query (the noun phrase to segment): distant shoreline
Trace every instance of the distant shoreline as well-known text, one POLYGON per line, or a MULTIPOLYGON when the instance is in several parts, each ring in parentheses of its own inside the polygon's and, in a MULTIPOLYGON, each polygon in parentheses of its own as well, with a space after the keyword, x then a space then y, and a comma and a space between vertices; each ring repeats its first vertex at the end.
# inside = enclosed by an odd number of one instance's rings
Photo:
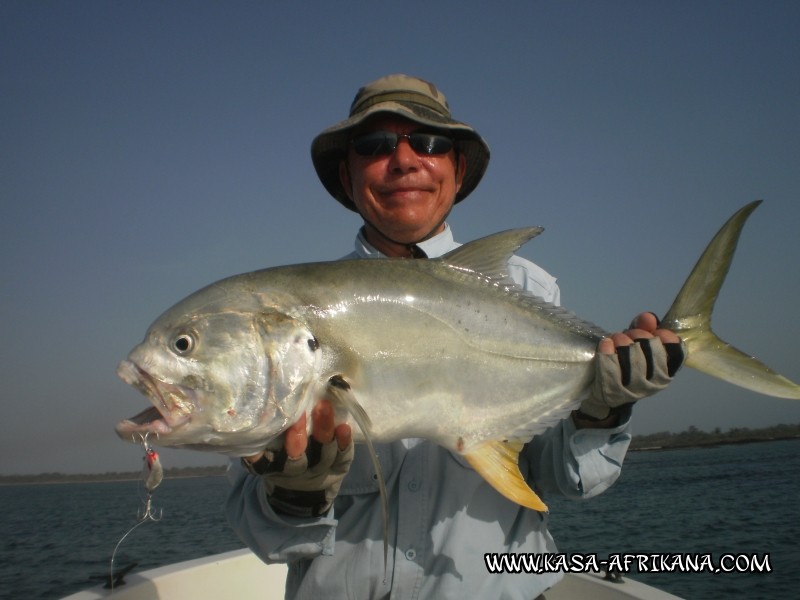
POLYGON ((693 426, 680 433, 662 432, 644 435, 633 436, 629 451, 643 451, 668 450, 688 448, 713 447, 736 444, 742 444, 786 440, 800 438, 800 424, 780 425, 758 429, 736 428, 723 432, 718 428, 711 432, 702 431, 693 426))
POLYGON ((729 445, 739 445, 800 439, 800 435, 790 435, 792 436, 772 437, 771 438, 763 437, 745 438, 733 440, 723 440, 703 442, 689 443, 682 445, 658 446, 633 446, 629 447, 629 452, 642 452, 665 451, 698 448, 711 448, 729 445))
MULTIPOLYGON (((21 485, 31 485, 105 483, 135 482, 142 478, 142 472, 116 472, 114 473, 88 474, 71 474, 49 473, 30 475, 0 475, 0 486, 21 485)), ((226 466, 210 466, 206 467, 192 467, 169 469, 165 469, 164 479, 184 479, 205 477, 224 476, 226 471, 226 466)))
MULTIPOLYGON (((681 433, 664 432, 645 435, 633 436, 629 451, 634 452, 644 452, 663 451, 694 448, 712 448, 727 445, 734 445, 800 439, 800 424, 780 425, 761 429, 735 428, 723 433, 718 429, 712 432, 705 432, 692 427, 681 433)), ((12 475, 0 475, 0 486, 42 484, 95 483, 104 483, 137 481, 143 476, 140 472, 117 472, 94 474, 73 474, 51 473, 12 475)), ((165 479, 177 479, 222 476, 226 473, 226 466, 216 466, 173 468, 165 469, 165 479)))

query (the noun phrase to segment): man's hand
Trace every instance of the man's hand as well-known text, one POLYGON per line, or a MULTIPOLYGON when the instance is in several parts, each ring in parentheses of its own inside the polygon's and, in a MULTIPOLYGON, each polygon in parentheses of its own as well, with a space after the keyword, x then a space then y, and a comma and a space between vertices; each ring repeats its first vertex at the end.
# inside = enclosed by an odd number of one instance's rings
POLYGON ((321 400, 312 411, 312 437, 308 437, 306 430, 306 419, 305 414, 285 432, 283 449, 274 453, 268 451, 243 459, 250 464, 249 470, 262 476, 265 482, 268 503, 279 513, 299 517, 315 517, 325 514, 329 509, 353 460, 354 450, 350 425, 342 424, 334 426, 334 412, 329 401, 321 400))
POLYGON ((616 425, 615 409, 653 394, 667 386, 684 361, 685 353, 680 338, 671 331, 658 328, 658 320, 654 313, 641 313, 631 324, 631 328, 623 332, 613 334, 599 342, 597 355, 595 359, 595 378, 589 397, 572 416, 579 427, 607 427, 616 425))

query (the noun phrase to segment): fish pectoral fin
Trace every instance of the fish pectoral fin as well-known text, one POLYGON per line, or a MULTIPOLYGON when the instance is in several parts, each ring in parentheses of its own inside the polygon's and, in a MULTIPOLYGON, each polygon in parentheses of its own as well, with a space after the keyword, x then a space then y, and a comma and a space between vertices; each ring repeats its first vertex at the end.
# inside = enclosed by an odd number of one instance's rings
POLYGON ((368 415, 356 398, 348 382, 340 375, 335 375, 329 379, 326 387, 325 396, 335 405, 345 408, 352 416, 362 433, 377 479, 381 504, 383 529, 384 581, 388 572, 388 497, 384 477, 381 466, 370 435, 371 423, 368 415))
POLYGON ((356 399, 349 384, 342 375, 335 375, 329 378, 326 388, 326 394, 336 405, 340 406, 350 413, 366 437, 369 437, 369 431, 372 425, 369 416, 356 399))
POLYGON ((524 445, 519 442, 488 441, 481 444, 463 455, 471 466, 493 487, 506 498, 522 506, 541 512, 547 512, 548 508, 533 490, 529 486, 523 477, 518 465, 518 455, 524 445))

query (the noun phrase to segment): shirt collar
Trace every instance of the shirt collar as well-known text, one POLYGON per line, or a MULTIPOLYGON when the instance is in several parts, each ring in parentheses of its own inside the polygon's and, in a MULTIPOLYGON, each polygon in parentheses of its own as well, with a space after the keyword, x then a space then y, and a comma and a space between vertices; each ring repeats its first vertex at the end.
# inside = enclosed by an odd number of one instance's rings
MULTIPOLYGON (((430 258, 439 257, 460 245, 454 241, 452 231, 447 223, 445 223, 445 229, 440 233, 428 239, 417 244, 426 254, 430 258)), ((363 229, 359 229, 355 242, 355 253, 360 258, 381 258, 385 257, 382 253, 373 247, 366 239, 363 233, 363 229)))

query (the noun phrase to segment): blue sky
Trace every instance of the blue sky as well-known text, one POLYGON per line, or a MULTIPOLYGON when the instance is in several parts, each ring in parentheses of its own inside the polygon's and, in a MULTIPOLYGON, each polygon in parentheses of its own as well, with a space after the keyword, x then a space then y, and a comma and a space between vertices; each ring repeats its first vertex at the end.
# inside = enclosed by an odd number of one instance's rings
MULTIPOLYGON (((640 310, 664 312, 707 241, 732 212, 752 199, 766 199, 748 224, 714 318, 718 334, 795 380, 800 380, 797 356, 800 224, 800 36, 800 4, 793 2, 484 2, 30 2, 1 0, 0 5, 0 272, 3 325, 0 367, 0 473, 88 472, 138 469, 142 450, 117 440, 112 425, 144 407, 145 399, 116 378, 115 366, 142 337, 152 319, 188 293, 226 275, 269 266, 339 257, 349 251, 359 220, 328 197, 312 170, 308 146, 316 133, 344 117, 357 87, 386 73, 405 72, 434 81, 446 94, 455 116, 476 127, 492 147, 492 163, 480 186, 449 220, 461 242, 521 224, 545 226, 546 231, 521 252, 559 277, 564 305, 607 329, 620 329, 640 310)), ((766 398, 686 370, 669 390, 636 406, 634 432, 762 426, 800 421, 800 402, 766 398)), ((223 462, 209 455, 176 450, 161 455, 168 466, 223 462)))

